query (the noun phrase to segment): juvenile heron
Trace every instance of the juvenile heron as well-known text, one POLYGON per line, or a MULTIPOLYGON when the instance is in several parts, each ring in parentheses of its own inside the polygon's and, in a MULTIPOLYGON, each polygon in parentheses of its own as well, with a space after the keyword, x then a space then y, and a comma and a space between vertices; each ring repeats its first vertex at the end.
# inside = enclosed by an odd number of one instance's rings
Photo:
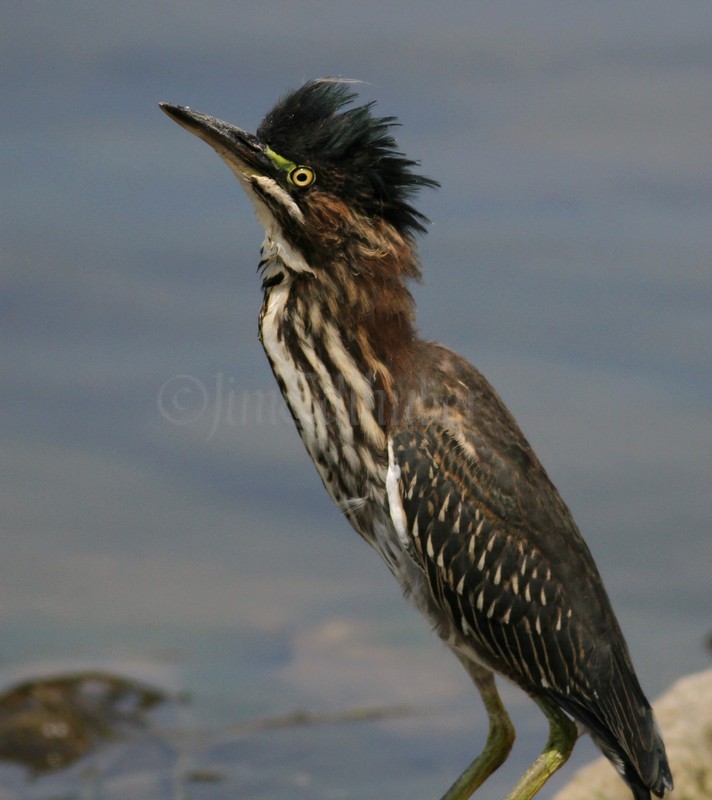
POLYGON ((255 135, 186 107, 160 104, 165 114, 212 146, 233 172, 248 195, 266 232, 259 264, 264 294, 258 334, 302 439, 329 494, 358 533, 381 554, 401 586, 467 670, 482 695, 490 726, 485 748, 443 796, 443 800, 466 799, 508 757, 515 731, 495 687, 494 672, 507 677, 530 695, 548 718, 550 734, 544 750, 508 795, 513 800, 530 799, 569 756, 580 730, 587 730, 640 800, 672 788, 671 774, 652 710, 637 680, 625 642, 596 567, 570 513, 509 411, 483 376, 456 352, 418 337, 407 281, 420 275, 415 239, 427 220, 410 203, 418 188, 438 185, 413 171, 417 164, 399 152, 391 130, 395 118, 373 116, 373 103, 354 107, 356 95, 348 83, 327 79, 312 81, 285 96, 266 116, 255 135))

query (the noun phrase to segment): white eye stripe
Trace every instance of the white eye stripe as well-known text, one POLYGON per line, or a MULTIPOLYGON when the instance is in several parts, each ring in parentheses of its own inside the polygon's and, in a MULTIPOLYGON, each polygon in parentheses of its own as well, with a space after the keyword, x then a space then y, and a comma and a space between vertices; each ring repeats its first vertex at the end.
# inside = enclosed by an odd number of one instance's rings
POLYGON ((287 192, 272 179, 265 176, 253 176, 252 181, 259 186, 264 193, 270 196, 286 209, 293 218, 300 223, 304 222, 303 214, 297 205, 287 192))

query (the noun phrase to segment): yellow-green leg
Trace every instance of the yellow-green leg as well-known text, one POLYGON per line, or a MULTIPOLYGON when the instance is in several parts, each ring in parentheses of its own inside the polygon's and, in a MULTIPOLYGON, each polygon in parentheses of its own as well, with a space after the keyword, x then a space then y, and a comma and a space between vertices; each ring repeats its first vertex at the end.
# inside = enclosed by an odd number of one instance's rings
POLYGON ((478 665, 461 659, 463 664, 475 683, 481 695, 489 720, 489 731, 487 740, 483 751, 462 773, 443 796, 441 800, 466 800, 506 759, 511 749, 515 736, 514 728, 498 694, 492 672, 478 665))
POLYGON ((506 800, 530 800, 543 786, 547 781, 568 759, 578 737, 578 730, 576 726, 553 702, 540 698, 534 698, 536 702, 548 719, 550 731, 546 745, 542 753, 531 765, 520 779, 512 791, 507 795, 506 800))

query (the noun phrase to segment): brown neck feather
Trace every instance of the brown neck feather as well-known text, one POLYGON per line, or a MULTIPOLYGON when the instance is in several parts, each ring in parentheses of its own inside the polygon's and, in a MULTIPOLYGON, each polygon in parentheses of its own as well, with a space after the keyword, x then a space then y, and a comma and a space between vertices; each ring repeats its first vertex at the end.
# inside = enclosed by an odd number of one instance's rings
POLYGON ((385 400, 384 409, 390 413, 395 403, 395 388, 399 383, 399 375, 412 370, 417 343, 414 302, 406 284, 407 279, 421 277, 414 243, 383 221, 374 223, 352 212, 345 204, 324 195, 312 202, 306 221, 313 234, 309 240, 320 242, 319 250, 310 253, 310 262, 315 268, 315 277, 305 277, 305 290, 339 328, 345 344, 357 361, 374 382, 374 388, 385 400))

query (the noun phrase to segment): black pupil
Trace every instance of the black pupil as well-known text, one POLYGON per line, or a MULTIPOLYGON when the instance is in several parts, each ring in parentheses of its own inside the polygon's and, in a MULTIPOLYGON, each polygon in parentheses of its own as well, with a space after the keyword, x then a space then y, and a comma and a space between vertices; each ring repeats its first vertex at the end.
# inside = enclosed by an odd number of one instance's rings
POLYGON ((296 180, 299 182, 303 183, 307 181, 308 180, 308 176, 306 172, 304 171, 299 171, 296 176, 296 180))

